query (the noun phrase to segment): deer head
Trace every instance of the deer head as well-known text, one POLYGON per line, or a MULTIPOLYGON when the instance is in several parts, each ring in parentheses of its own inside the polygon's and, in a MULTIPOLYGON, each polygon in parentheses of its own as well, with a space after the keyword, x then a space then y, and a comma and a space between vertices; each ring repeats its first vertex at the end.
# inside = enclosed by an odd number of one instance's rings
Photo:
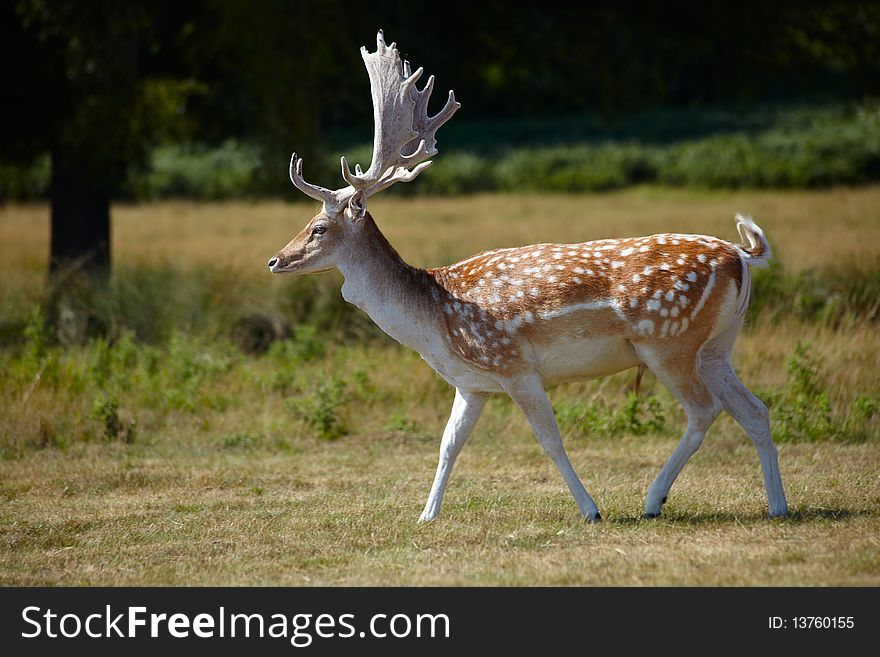
POLYGON ((433 117, 428 117, 427 108, 435 79, 432 75, 420 91, 415 84, 423 74, 422 67, 412 73, 409 62, 402 62, 395 44, 386 45, 381 29, 377 35, 377 51, 371 54, 362 46, 361 53, 369 76, 374 113, 374 138, 372 163, 365 173, 358 164, 352 173, 344 156, 341 157, 341 171, 347 187, 331 190, 306 182, 302 175, 303 160, 294 153, 290 165, 290 178, 295 187, 308 196, 322 203, 322 208, 297 235, 267 263, 272 273, 315 273, 334 268, 340 260, 353 254, 358 246, 358 239, 367 218, 367 198, 398 182, 410 182, 432 163, 430 158, 437 154, 435 133, 460 107, 451 91, 443 109, 433 117))

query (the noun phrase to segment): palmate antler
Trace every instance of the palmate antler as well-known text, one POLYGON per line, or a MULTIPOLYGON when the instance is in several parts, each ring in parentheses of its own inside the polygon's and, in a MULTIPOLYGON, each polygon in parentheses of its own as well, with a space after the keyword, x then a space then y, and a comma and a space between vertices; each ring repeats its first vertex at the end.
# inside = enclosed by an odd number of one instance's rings
POLYGON ((436 131, 449 120, 460 106, 452 90, 443 109, 432 118, 427 115, 427 106, 434 86, 434 75, 430 76, 423 89, 419 90, 415 85, 424 72, 422 67, 411 73, 409 62, 401 62, 395 42, 387 47, 382 30, 377 33, 377 51, 371 54, 362 46, 361 53, 369 75, 374 113, 374 138, 372 162, 366 173, 357 164, 352 175, 345 157, 341 158, 342 175, 349 187, 331 190, 306 182, 302 175, 302 160, 294 152, 290 166, 290 175, 292 183, 305 194, 330 206, 340 206, 356 190, 363 190, 368 197, 398 182, 410 182, 432 163, 429 159, 438 153, 436 146, 436 131))

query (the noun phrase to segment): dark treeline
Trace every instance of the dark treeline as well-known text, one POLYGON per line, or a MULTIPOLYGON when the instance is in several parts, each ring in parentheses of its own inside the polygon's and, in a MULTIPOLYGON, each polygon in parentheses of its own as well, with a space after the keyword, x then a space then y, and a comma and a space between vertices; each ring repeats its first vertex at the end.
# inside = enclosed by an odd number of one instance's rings
MULTIPOLYGON (((880 94, 880 2, 548 3, 473 2, 459 6, 435 3, 253 0, 180 2, 91 0, 21 0, 0 6, 0 71, 4 94, 0 132, 0 163, 26 163, 49 153, 52 167, 53 262, 81 259, 102 268, 108 261, 109 203, 131 171, 145 166, 150 149, 158 143, 189 141, 213 144, 232 137, 261 145, 264 161, 284 162, 294 148, 303 153, 312 167, 321 167, 327 135, 358 131, 368 136, 371 117, 367 79, 357 49, 361 44, 373 48, 376 28, 383 28, 413 62, 438 75, 437 108, 451 86, 464 105, 459 119, 538 118, 591 111, 609 120, 659 106, 697 106, 797 99, 861 99, 880 94)), ((282 166, 265 174, 264 187, 274 190, 285 184, 282 166)))

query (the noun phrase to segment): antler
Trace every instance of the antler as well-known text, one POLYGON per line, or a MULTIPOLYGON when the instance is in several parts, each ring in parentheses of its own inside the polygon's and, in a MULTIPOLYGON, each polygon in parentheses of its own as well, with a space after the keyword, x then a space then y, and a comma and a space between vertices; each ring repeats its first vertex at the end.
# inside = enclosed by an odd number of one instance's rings
POLYGON ((415 84, 423 74, 423 67, 411 73, 409 61, 402 63, 395 43, 387 47, 382 30, 377 33, 377 51, 369 54, 364 46, 360 49, 370 80, 374 112, 374 135, 373 158, 369 169, 363 174, 356 165, 356 173, 352 174, 343 155, 341 162, 343 178, 355 189, 364 189, 368 197, 399 181, 409 182, 432 163, 428 159, 437 154, 435 133, 460 107, 451 91, 443 109, 433 117, 427 116, 427 107, 434 85, 434 76, 430 76, 423 89, 419 91, 415 84))
POLYGON ((355 190, 363 190, 368 197, 398 182, 409 182, 433 163, 428 159, 438 153, 436 146, 436 131, 451 118, 460 106, 451 90, 443 110, 433 117, 427 115, 427 106, 434 86, 434 75, 430 76, 424 87, 420 91, 415 85, 424 72, 422 67, 411 73, 409 61, 402 63, 395 43, 387 47, 382 30, 377 33, 377 51, 371 54, 362 46, 361 53, 369 75, 374 112, 374 138, 372 162, 365 174, 359 165, 355 164, 355 174, 351 172, 345 157, 341 157, 342 176, 350 186, 337 190, 329 190, 306 182, 302 176, 302 160, 294 152, 290 167, 290 179, 296 187, 309 196, 326 204, 340 204, 355 190))
POLYGON ((337 203, 341 200, 341 196, 345 189, 335 190, 330 190, 323 187, 306 182, 302 176, 303 160, 295 151, 291 157, 289 173, 291 181, 297 188, 308 196, 323 203, 331 205, 337 203))

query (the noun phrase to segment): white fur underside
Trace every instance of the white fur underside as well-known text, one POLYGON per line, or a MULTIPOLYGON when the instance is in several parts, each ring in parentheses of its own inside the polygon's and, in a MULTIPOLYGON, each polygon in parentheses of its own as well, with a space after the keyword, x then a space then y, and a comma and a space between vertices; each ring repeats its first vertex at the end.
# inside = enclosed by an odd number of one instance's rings
POLYGON ((535 346, 534 351, 537 361, 537 369, 546 385, 551 385, 567 382, 602 377, 633 367, 638 364, 639 360, 631 343, 620 336, 605 336, 560 340, 545 346, 535 346))

